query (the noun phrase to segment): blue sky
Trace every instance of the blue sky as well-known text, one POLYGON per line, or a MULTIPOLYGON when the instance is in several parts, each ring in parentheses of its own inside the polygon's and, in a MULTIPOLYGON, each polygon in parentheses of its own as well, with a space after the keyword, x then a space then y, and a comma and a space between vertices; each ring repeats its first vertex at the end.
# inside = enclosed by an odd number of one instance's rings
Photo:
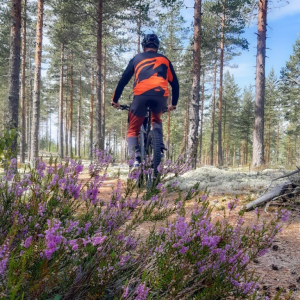
MULTIPOLYGON (((279 77, 281 68, 284 67, 293 51, 292 47, 300 33, 300 0, 289 0, 289 4, 281 3, 283 4, 271 3, 269 5, 270 9, 268 13, 267 46, 267 54, 268 58, 266 60, 266 74, 268 75, 272 67, 273 67, 277 76, 279 77)), ((238 65, 238 68, 225 68, 225 72, 227 70, 234 75, 236 81, 242 89, 245 86, 254 85, 255 83, 256 46, 257 38, 255 32, 257 32, 257 22, 255 21, 250 27, 245 29, 244 37, 250 42, 249 51, 243 51, 241 56, 235 58, 231 63, 238 65)), ((183 10, 183 14, 189 25, 193 17, 193 9, 188 8, 183 10)), ((188 7, 192 7, 195 1, 191 0, 184 0, 185 5, 188 7)))

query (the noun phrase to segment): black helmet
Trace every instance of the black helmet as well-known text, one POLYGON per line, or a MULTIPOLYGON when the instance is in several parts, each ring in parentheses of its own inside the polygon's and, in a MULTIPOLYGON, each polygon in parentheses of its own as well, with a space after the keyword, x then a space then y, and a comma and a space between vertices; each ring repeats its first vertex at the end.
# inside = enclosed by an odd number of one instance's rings
POLYGON ((144 38, 141 44, 142 44, 142 47, 147 47, 152 46, 153 48, 153 46, 158 49, 159 48, 159 44, 160 44, 159 40, 156 34, 146 34, 144 37, 144 38))

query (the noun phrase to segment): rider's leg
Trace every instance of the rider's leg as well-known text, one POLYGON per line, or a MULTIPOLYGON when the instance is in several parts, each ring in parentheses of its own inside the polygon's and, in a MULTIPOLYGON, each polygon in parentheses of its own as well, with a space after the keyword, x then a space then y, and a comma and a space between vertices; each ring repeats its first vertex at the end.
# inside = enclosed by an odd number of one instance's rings
POLYGON ((161 116, 162 116, 164 110, 167 106, 167 101, 168 97, 157 97, 155 100, 155 105, 151 105, 151 109, 152 113, 151 118, 151 122, 153 130, 157 130, 158 131, 161 138, 161 147, 162 151, 165 150, 165 146, 163 140, 163 129, 161 116))
POLYGON ((138 140, 138 136, 140 129, 141 125, 142 125, 145 118, 145 116, 147 112, 147 107, 145 106, 146 98, 137 96, 135 96, 132 103, 131 104, 129 113, 128 118, 128 124, 127 139, 129 154, 130 158, 133 158, 139 162, 141 162, 141 154, 139 145, 138 140))

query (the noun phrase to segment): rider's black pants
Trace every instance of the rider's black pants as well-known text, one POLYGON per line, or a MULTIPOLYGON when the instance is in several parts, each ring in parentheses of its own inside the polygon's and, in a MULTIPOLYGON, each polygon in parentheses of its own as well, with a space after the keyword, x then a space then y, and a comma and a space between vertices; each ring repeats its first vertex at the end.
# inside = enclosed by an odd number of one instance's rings
POLYGON ((138 96, 134 96, 133 100, 131 104, 128 119, 128 123, 127 140, 128 144, 129 156, 132 158, 140 157, 141 156, 139 148, 138 139, 138 135, 142 124, 145 118, 147 111, 147 107, 150 107, 151 111, 151 124, 153 129, 157 129, 161 135, 161 142, 163 148, 163 136, 161 115, 162 115, 164 110, 167 106, 167 101, 168 97, 156 96, 144 96, 140 95, 138 96))

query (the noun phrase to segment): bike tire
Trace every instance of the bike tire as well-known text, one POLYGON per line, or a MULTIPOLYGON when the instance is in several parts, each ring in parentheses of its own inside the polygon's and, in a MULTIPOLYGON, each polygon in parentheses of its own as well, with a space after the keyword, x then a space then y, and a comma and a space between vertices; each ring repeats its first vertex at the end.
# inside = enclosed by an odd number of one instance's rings
POLYGON ((146 183, 148 188, 152 187, 154 183, 158 184, 159 178, 159 174, 158 169, 157 169, 161 161, 161 138, 159 133, 157 130, 153 130, 149 132, 146 145, 147 154, 151 157, 152 162, 151 163, 151 169, 152 169, 151 173, 146 176, 146 183))

